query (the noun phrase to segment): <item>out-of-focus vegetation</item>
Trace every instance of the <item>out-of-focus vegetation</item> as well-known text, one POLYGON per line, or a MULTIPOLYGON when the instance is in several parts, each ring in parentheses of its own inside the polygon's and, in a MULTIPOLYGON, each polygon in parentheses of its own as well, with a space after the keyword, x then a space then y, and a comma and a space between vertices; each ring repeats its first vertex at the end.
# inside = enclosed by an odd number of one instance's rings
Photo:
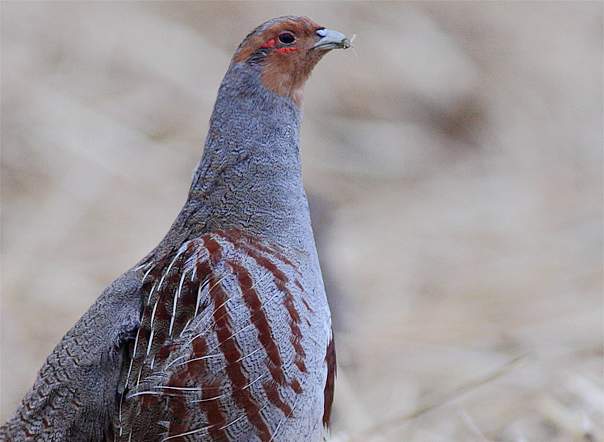
POLYGON ((31 383, 45 356, 111 280, 127 269, 158 242, 184 201, 191 173, 199 157, 216 91, 235 47, 247 32, 271 15, 300 14, 356 37, 354 51, 332 53, 320 64, 306 88, 303 151, 306 184, 317 216, 318 239, 336 324, 339 365, 333 438, 337 440, 438 441, 539 441, 604 440, 602 252, 602 2, 535 3, 204 3, 2 2, 2 365, 1 420, 6 419, 31 383), (501 371, 517 355, 525 355, 518 364, 501 371))

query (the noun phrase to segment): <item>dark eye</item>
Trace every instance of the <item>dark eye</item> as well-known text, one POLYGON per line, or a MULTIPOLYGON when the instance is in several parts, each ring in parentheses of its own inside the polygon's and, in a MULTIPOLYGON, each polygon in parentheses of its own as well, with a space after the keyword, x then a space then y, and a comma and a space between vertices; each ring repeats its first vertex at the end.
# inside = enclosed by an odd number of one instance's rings
POLYGON ((294 42, 295 41, 295 37, 292 33, 288 32, 281 32, 283 33, 279 34, 278 38, 280 42, 286 44, 290 44, 294 42))

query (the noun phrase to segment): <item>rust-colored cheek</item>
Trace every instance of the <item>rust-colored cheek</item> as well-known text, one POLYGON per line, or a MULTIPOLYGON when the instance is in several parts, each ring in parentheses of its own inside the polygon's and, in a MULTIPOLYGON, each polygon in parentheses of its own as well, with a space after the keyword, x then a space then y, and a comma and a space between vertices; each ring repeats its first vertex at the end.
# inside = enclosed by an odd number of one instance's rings
POLYGON ((317 54, 319 56, 309 56, 309 53, 297 47, 287 47, 285 48, 279 48, 267 56, 262 69, 262 82, 265 87, 279 95, 290 97, 298 107, 301 105, 303 96, 303 87, 312 70, 321 57, 317 54))
POLYGON ((314 43, 315 30, 320 27, 310 19, 303 17, 296 20, 286 20, 275 24, 247 38, 233 57, 234 63, 244 63, 259 49, 269 49, 262 63, 262 82, 265 87, 279 95, 291 97, 297 106, 301 106, 304 84, 316 64, 326 51, 314 51, 310 49, 314 43), (278 47, 277 35, 284 30, 292 32, 297 36, 296 46, 288 47, 278 47))

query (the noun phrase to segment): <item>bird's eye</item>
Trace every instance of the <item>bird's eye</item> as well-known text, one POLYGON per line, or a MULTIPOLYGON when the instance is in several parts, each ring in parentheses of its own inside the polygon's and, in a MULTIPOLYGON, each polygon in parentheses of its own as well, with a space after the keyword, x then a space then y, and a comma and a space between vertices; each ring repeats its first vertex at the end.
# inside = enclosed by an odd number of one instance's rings
POLYGON ((283 33, 279 34, 278 38, 280 42, 286 44, 290 44, 294 42, 295 41, 295 37, 292 33, 288 32, 281 32, 283 33))

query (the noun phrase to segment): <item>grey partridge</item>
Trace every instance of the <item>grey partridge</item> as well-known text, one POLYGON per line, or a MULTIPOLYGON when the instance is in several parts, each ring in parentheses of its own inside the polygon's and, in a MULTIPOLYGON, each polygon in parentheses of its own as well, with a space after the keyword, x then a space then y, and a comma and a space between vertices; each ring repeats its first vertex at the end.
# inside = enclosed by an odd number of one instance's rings
POLYGON ((329 50, 351 46, 343 34, 323 27, 304 17, 281 17, 267 21, 250 33, 237 48, 218 93, 201 161, 195 171, 188 199, 166 236, 146 257, 112 283, 60 342, 40 370, 37 380, 12 418, 0 430, 0 440, 73 441, 119 440, 124 441, 206 440, 219 441, 320 441, 330 419, 336 368, 330 316, 310 222, 308 203, 302 184, 299 143, 303 86, 315 65, 329 50))

